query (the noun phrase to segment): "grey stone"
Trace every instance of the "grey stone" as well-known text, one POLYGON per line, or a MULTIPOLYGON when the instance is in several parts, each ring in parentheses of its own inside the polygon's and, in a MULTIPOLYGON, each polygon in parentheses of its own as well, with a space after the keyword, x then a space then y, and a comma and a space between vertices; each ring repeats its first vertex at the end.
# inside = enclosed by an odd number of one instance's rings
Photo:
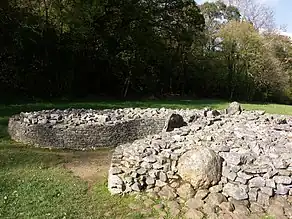
POLYGON ((288 194, 289 190, 289 188, 288 187, 283 185, 284 184, 277 184, 277 186, 275 192, 277 195, 284 195, 288 194))
POLYGON ((143 168, 139 168, 137 171, 138 174, 142 175, 146 174, 147 170, 143 168))
POLYGON ((273 196, 273 189, 269 187, 262 187, 261 189, 261 193, 262 192, 265 194, 269 195, 270 197, 273 196))
POLYGON ((212 193, 217 193, 222 192, 223 188, 222 184, 218 184, 218 185, 213 186, 209 188, 209 191, 212 193))
POLYGON ((262 213, 260 214, 264 213, 264 210, 262 206, 257 203, 254 203, 254 202, 250 204, 250 208, 249 208, 251 212, 258 213, 262 213))
POLYGON ((275 182, 279 184, 283 184, 287 185, 292 183, 292 179, 290 177, 286 176, 274 176, 273 178, 275 182))
POLYGON ((274 180, 272 179, 266 179, 266 186, 272 188, 276 188, 276 185, 274 180))
POLYGON ((251 188, 250 190, 249 188, 248 197, 249 195, 249 200, 255 202, 257 201, 258 191, 260 189, 256 188, 251 188))
POLYGON ((274 169, 273 170, 269 170, 266 174, 265 173, 263 177, 269 179, 273 177, 277 174, 278 174, 278 171, 274 169))
POLYGON ((243 172, 239 172, 238 171, 237 176, 243 179, 249 180, 249 179, 253 178, 253 175, 250 175, 243 172))
POLYGON ((227 109, 227 114, 234 115, 234 114, 238 114, 242 112, 242 109, 239 103, 237 102, 232 102, 227 109))
POLYGON ((262 192, 258 192, 258 194, 257 203, 258 203, 263 206, 268 206, 269 204, 269 202, 270 196, 262 192))
POLYGON ((240 177, 236 177, 235 182, 238 182, 245 185, 247 184, 247 179, 242 178, 240 177))
POLYGON ((167 182, 168 180, 166 173, 165 173, 161 171, 160 171, 158 175, 160 181, 161 180, 163 182, 167 182))
POLYGON ((265 184, 265 179, 261 177, 255 177, 256 178, 252 178, 250 181, 249 179, 249 187, 251 188, 255 187, 257 188, 264 187, 266 183, 265 184))
POLYGON ((111 175, 110 173, 108 180, 108 186, 109 190, 111 193, 112 194, 118 194, 122 192, 123 190, 124 183, 122 179, 119 176, 115 175, 111 175))
POLYGON ((283 159, 274 159, 273 162, 274 167, 278 169, 285 169, 289 166, 288 165, 283 159))
POLYGON ((237 153, 229 152, 221 152, 221 154, 220 154, 227 163, 229 165, 238 165, 242 163, 243 159, 242 155, 237 153))
POLYGON ((156 180, 154 180, 156 179, 149 176, 147 177, 146 178, 146 184, 149 185, 154 185, 156 180))
POLYGON ((243 200, 248 198, 247 189, 247 187, 243 185, 238 185, 230 183, 227 183, 223 188, 223 193, 225 196, 229 196, 237 200, 243 200))
POLYGON ((214 185, 218 183, 221 177, 222 161, 218 155, 214 151, 207 148, 197 148, 199 149, 194 149, 187 152, 179 159, 178 166, 178 173, 182 179, 190 183, 195 189, 202 188, 207 188, 214 185))
POLYGON ((231 171, 231 169, 227 166, 223 166, 222 169, 222 176, 223 176, 232 181, 234 181, 236 179, 237 175, 236 173, 231 171))
POLYGON ((131 186, 131 187, 133 191, 141 192, 139 191, 141 191, 141 187, 140 183, 136 182, 131 186))
POLYGON ((116 167, 111 167, 110 169, 110 173, 114 175, 117 175, 123 173, 123 172, 120 168, 116 167))

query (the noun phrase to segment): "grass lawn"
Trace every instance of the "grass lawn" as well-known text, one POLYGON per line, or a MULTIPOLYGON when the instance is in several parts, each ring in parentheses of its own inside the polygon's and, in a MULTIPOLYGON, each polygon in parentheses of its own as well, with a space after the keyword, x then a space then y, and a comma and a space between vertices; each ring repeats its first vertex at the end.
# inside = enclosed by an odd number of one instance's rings
MULTIPOLYGON (((0 218, 75 218, 145 218, 151 216, 155 218, 155 212, 147 211, 142 214, 143 209, 133 210, 129 207, 129 203, 135 203, 138 207, 142 202, 131 197, 124 197, 110 196, 107 190, 106 183, 106 171, 102 172, 103 175, 90 180, 85 180, 73 174, 65 166, 81 160, 86 161, 89 157, 102 156, 99 154, 110 154, 110 149, 103 149, 88 153, 89 152, 58 151, 46 150, 33 148, 12 142, 7 133, 7 123, 9 116, 23 111, 27 111, 57 108, 91 108, 96 109, 126 107, 153 107, 186 108, 201 108, 207 106, 218 109, 226 107, 228 103, 224 101, 208 100, 200 100, 196 101, 156 101, 134 102, 119 102, 115 101, 103 102, 75 102, 73 103, 65 102, 4 105, 0 105, 0 218)), ((265 110, 270 113, 288 114, 292 115, 292 106, 269 104, 243 104, 244 109, 256 109, 265 110)), ((99 162, 95 163, 98 169, 99 162)))

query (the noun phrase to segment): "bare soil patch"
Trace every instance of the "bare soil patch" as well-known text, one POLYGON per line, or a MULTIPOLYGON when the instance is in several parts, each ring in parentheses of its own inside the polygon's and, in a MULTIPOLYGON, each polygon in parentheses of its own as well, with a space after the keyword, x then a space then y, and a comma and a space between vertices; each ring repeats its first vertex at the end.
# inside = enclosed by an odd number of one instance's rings
POLYGON ((82 151, 66 152, 62 152, 58 154, 65 157, 66 163, 63 164, 64 167, 72 172, 72 174, 88 182, 90 187, 99 180, 104 180, 107 175, 110 166, 112 153, 113 149, 100 149, 93 151, 82 151))

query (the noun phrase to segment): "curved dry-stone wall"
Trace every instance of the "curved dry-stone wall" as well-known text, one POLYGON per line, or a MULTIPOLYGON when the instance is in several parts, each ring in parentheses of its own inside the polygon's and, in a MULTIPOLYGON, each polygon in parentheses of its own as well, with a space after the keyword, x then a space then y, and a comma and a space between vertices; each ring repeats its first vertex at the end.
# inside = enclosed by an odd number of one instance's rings
POLYGON ((165 125, 165 121, 168 115, 168 110, 164 109, 128 109, 106 110, 94 110, 72 109, 70 110, 47 110, 35 112, 21 113, 10 118, 8 126, 8 131, 12 139, 16 141, 36 146, 43 147, 78 149, 87 149, 100 147, 115 146, 133 141, 136 139, 143 138, 151 134, 160 133, 165 125))
MULTIPOLYGON (((228 110, 220 112, 212 109, 183 111, 180 113, 188 123, 183 127, 175 129, 171 132, 163 132, 129 143, 118 146, 113 154, 111 167, 109 171, 108 186, 112 194, 134 193, 144 191, 156 196, 169 200, 177 206, 186 206, 191 209, 186 213, 186 218, 201 218, 207 214, 208 218, 215 215, 216 209, 234 211, 234 205, 241 203, 240 207, 236 208, 240 218, 245 218, 251 211, 268 210, 274 214, 278 214, 277 218, 292 218, 292 208, 280 203, 278 196, 285 197, 285 203, 292 202, 292 178, 292 117, 266 114, 262 111, 242 111, 240 106, 233 102, 228 110), (279 204, 271 207, 272 200, 279 204)), ((222 218, 233 218, 226 215, 222 218)))

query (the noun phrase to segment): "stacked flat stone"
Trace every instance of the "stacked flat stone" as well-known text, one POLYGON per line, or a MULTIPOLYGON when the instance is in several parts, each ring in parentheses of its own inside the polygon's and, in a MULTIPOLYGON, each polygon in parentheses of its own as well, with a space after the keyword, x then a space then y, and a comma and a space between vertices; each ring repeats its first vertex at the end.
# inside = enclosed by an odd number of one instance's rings
POLYGON ((165 124, 170 115, 175 113, 187 115, 193 111, 189 110, 175 110, 160 108, 162 109, 151 109, 127 108, 125 109, 111 109, 104 110, 82 109, 52 110, 47 110, 32 112, 23 112, 17 115, 12 116, 9 120, 8 127, 8 131, 12 139, 19 142, 39 147, 52 148, 62 148, 82 150, 94 149, 100 147, 112 147, 146 137, 148 135, 156 134, 161 132, 167 124, 165 124))
POLYGON ((162 132, 133 142, 118 146, 113 154, 111 167, 109 171, 109 189, 112 194, 133 193, 142 191, 155 192, 162 197, 169 199, 191 199, 200 189, 208 189, 219 193, 229 200, 255 202, 264 207, 268 207, 270 198, 275 195, 292 195, 292 180, 291 176, 292 170, 292 117, 287 116, 266 114, 262 111, 243 111, 239 105, 233 103, 229 109, 220 112, 215 110, 205 109, 200 111, 196 110, 183 116, 187 122, 187 126, 175 129, 171 132, 162 132), (206 176, 207 172, 201 171, 205 176, 198 176, 198 172, 192 173, 188 170, 187 164, 191 165, 188 169, 209 168, 212 173, 213 169, 210 164, 221 165, 216 168, 216 173, 206 176), (199 150, 206 165, 205 168, 195 154, 199 150), (201 178, 210 182, 207 186, 200 182, 201 178), (199 164, 189 161, 195 156, 199 164), (221 176, 219 180, 215 178, 218 171, 221 176), (218 156, 222 162, 217 162, 218 156), (201 150, 205 148, 209 151, 201 150), (184 155, 190 153, 188 157, 184 155))

